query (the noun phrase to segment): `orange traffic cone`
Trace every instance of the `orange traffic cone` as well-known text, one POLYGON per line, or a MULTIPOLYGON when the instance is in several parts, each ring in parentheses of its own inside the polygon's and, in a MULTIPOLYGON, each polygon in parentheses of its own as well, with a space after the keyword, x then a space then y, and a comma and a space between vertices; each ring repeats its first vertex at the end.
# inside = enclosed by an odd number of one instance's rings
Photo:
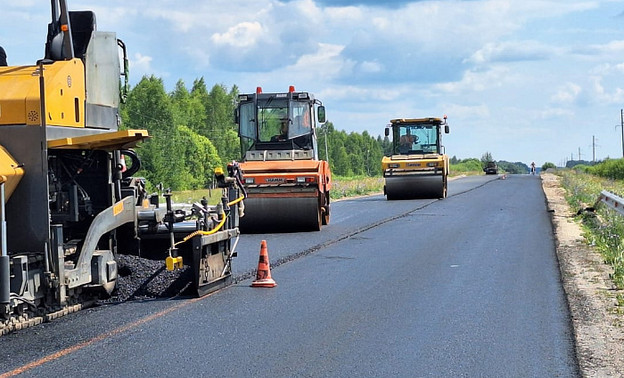
POLYGON ((257 271, 257 275, 256 280, 253 281, 251 285, 253 287, 267 287, 271 288, 277 285, 275 281, 271 277, 269 261, 266 240, 262 240, 258 266, 257 271))

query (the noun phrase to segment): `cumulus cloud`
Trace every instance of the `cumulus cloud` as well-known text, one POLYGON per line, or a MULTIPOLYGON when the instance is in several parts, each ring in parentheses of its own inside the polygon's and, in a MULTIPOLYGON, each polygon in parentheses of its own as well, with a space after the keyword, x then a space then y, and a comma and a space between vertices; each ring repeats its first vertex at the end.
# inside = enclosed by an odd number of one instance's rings
POLYGON ((253 47, 262 35, 263 29, 259 22, 243 22, 229 28, 225 33, 216 33, 211 36, 211 40, 217 45, 226 45, 237 48, 246 48, 253 47))
POLYGON ((141 53, 136 53, 131 57, 129 58, 129 62, 130 66, 134 72, 139 72, 134 76, 142 76, 147 75, 154 74, 154 70, 151 65, 153 58, 149 56, 142 55, 141 53))
POLYGON ((434 89, 442 92, 455 94, 471 92, 478 92, 493 88, 502 86, 504 82, 512 80, 509 74, 510 70, 504 66, 494 66, 486 70, 468 70, 464 72, 461 80, 453 82, 438 83, 433 85, 434 89))
POLYGON ((591 86, 593 100, 602 104, 620 104, 624 103, 624 89, 617 87, 610 89, 605 88, 603 84, 603 78, 599 76, 594 76, 590 78, 592 84, 592 88, 591 86))
POLYGON ((624 53, 624 40, 616 40, 603 44, 594 44, 588 45, 576 46, 572 48, 572 52, 576 54, 583 55, 593 56, 597 55, 604 56, 608 56, 617 55, 622 56, 624 53))
POLYGON ((556 55, 560 49, 557 49, 539 42, 538 41, 517 41, 489 42, 470 56, 465 62, 477 64, 482 64, 496 62, 512 62, 519 61, 546 60, 554 54, 556 55))
POLYGON ((570 104, 575 102, 582 91, 582 89, 580 85, 574 83, 568 82, 559 88, 555 94, 551 97, 551 101, 555 103, 566 104, 570 104))
MULTIPOLYGON (((510 130, 521 130, 545 119, 556 131, 570 128, 569 116, 576 111, 605 124, 606 109, 624 104, 624 92, 621 78, 624 71, 624 39, 621 35, 621 4, 612 0, 569 0, 564 3, 554 0, 429 0, 425 1, 331 0, 270 0, 259 2, 236 0, 187 1, 157 0, 110 0, 103 2, 71 0, 71 9, 91 9, 96 12, 99 30, 115 31, 126 43, 131 59, 132 80, 151 74, 165 78, 169 88, 180 78, 188 82, 205 75, 207 83, 225 83, 251 89, 261 85, 278 90, 291 84, 314 93, 327 105, 336 127, 358 132, 369 126, 376 129, 393 116, 437 115, 447 112, 458 125, 471 127, 467 136, 482 134, 489 118, 507 117, 510 130), (557 127, 558 118, 567 121, 557 127)), ((8 51, 10 61, 30 64, 41 57, 50 11, 34 0, 2 1, 2 14, 6 16, 0 28, 0 42, 8 51), (20 39, 11 38, 20 30, 20 39)), ((465 144, 461 148, 475 148, 477 157, 485 150, 476 143, 465 144)), ((523 135, 510 134, 522 144, 523 135)))

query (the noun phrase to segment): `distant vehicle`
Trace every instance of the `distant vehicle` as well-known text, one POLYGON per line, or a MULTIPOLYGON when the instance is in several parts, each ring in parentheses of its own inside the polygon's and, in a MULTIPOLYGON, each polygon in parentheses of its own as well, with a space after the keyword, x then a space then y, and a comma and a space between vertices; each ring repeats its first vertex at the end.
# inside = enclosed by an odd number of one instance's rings
POLYGON ((433 117, 427 118, 420 118, 392 119, 385 130, 386 137, 392 136, 392 151, 390 155, 382 157, 382 166, 384 181, 384 192, 388 200, 422 198, 447 198, 447 181, 449 170, 449 159, 442 144, 442 133, 449 133, 449 127, 446 116, 442 119, 433 117))
POLYGON ((488 161, 483 169, 486 175, 493 174, 498 174, 498 168, 496 162, 492 161, 488 161))

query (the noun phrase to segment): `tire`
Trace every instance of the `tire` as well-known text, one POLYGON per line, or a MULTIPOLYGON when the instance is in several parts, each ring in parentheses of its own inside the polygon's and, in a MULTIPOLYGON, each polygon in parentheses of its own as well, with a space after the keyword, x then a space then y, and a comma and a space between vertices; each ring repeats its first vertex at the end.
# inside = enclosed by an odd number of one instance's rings
POLYGON ((328 225, 330 222, 330 208, 331 210, 330 203, 330 197, 329 192, 326 192, 324 197, 325 201, 325 206, 322 208, 326 211, 322 211, 322 225, 328 225))

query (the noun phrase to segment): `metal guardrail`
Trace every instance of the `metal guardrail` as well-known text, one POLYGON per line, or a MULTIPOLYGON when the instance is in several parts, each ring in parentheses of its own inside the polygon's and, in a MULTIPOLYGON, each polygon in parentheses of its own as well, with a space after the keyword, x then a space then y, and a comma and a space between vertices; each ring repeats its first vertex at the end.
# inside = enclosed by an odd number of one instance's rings
POLYGON ((601 202, 605 204, 610 208, 616 211, 621 215, 624 215, 624 198, 618 196, 614 194, 604 190, 601 193, 599 198, 597 202, 601 202))

